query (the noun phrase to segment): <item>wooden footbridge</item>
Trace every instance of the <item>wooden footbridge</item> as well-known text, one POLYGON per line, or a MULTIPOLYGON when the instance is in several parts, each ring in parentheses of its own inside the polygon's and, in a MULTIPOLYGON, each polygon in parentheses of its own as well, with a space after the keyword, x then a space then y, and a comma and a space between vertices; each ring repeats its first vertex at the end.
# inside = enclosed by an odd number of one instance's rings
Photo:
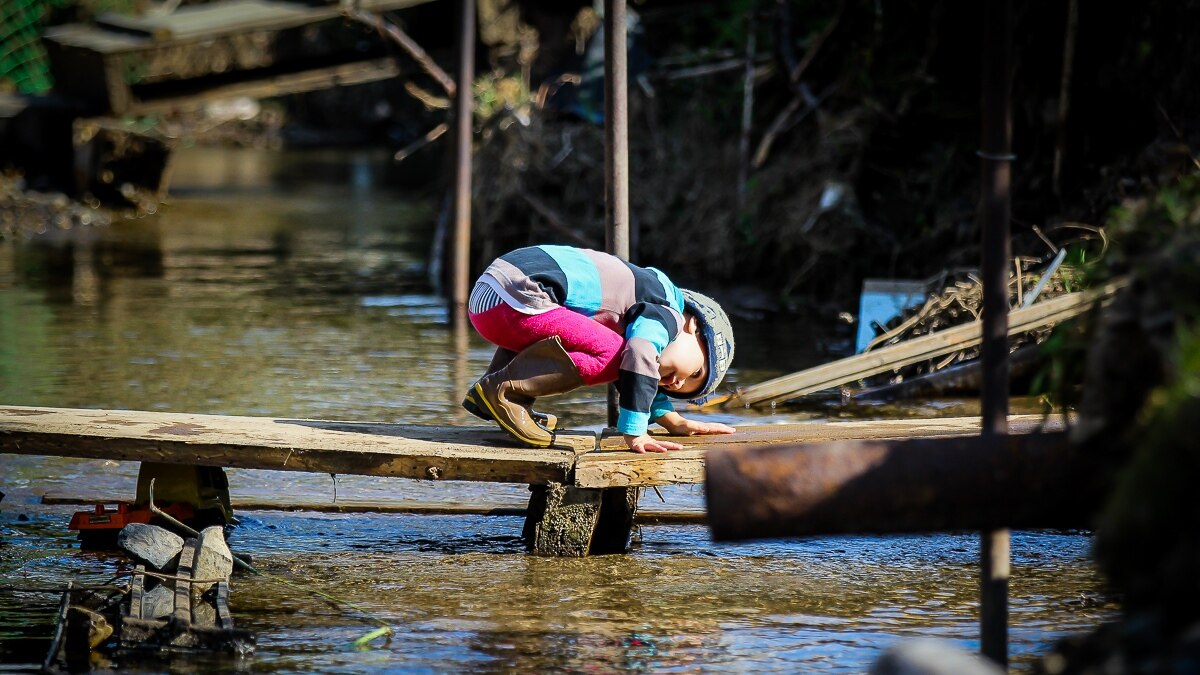
MULTIPOLYGON (((606 437, 591 431, 563 431, 554 447, 545 449, 513 448, 507 436, 493 427, 449 427, 132 411, 0 406, 0 453, 59 456, 188 465, 366 475, 438 481, 453 480, 530 484, 533 490, 524 533, 533 552, 548 555, 578 555, 625 550, 636 513, 638 488, 664 485, 705 483, 705 454, 714 449, 805 445, 831 441, 976 436, 981 426, 978 417, 746 426, 733 435, 678 438, 687 448, 673 453, 637 455, 626 451, 619 437, 606 437)), ((1014 435, 1062 427, 1062 419, 1015 415, 1010 422, 1014 435)))

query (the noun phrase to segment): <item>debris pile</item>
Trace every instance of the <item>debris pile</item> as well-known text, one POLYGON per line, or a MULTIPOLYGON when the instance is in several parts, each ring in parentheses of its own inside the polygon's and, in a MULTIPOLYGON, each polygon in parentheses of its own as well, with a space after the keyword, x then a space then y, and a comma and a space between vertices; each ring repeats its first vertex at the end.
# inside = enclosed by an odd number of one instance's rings
POLYGON ((128 586, 68 587, 60 606, 59 627, 45 664, 46 671, 76 671, 81 668, 106 668, 131 650, 201 649, 237 655, 251 653, 256 639, 249 632, 234 628, 228 604, 229 582, 235 558, 226 544, 223 527, 212 526, 187 540, 157 525, 130 523, 118 535, 118 545, 136 561, 128 586))

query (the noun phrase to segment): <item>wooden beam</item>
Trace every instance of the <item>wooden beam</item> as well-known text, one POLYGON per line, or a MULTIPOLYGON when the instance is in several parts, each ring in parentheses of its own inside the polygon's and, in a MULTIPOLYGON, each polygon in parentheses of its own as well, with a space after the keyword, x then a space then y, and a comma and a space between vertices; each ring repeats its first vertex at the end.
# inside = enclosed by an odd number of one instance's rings
POLYGON ((447 427, 106 410, 90 410, 5 406, 0 407, 0 453, 30 454, 244 468, 368 475, 440 480, 460 480, 540 484, 568 481, 577 454, 595 448, 595 435, 590 432, 560 432, 557 447, 548 449, 514 448, 510 439, 495 427, 447 427))
MULTIPOLYGON (((574 486, 585 488, 631 487, 677 484, 694 484, 704 482, 705 458, 709 451, 719 448, 764 446, 860 439, 896 439, 922 437, 970 436, 980 433, 980 417, 960 417, 956 418, 905 420, 868 420, 845 422, 748 426, 731 435, 676 437, 670 439, 688 446, 683 450, 666 453, 635 454, 626 450, 620 436, 605 436, 600 443, 600 451, 582 455, 576 463, 574 486)), ((1030 433, 1039 429, 1055 431, 1066 428, 1062 416, 1014 415, 1009 420, 1014 433, 1030 433)))
POLYGON ((141 114, 198 108, 211 101, 238 97, 265 98, 322 90, 338 86, 348 86, 395 78, 402 72, 392 57, 364 61, 271 76, 261 79, 216 85, 187 94, 139 99, 127 94, 123 104, 112 103, 112 108, 127 114, 141 114))
MULTIPOLYGON (((979 345, 982 339, 981 322, 974 322, 927 335, 744 388, 726 399, 712 401, 729 407, 744 406, 796 397, 832 388, 847 383, 979 345)), ((1097 289, 1063 296, 1011 312, 1007 334, 1011 336, 1066 320, 1084 313, 1096 303, 1112 295, 1125 281, 1115 281, 1097 289)))

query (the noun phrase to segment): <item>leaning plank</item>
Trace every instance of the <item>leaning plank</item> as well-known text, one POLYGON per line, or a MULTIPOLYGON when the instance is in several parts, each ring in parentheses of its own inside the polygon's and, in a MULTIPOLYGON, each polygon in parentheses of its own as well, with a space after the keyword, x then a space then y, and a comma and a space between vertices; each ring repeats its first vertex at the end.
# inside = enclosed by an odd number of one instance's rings
POLYGON ((568 481, 577 454, 595 448, 594 432, 560 432, 556 447, 548 449, 517 449, 496 427, 447 427, 106 410, 93 410, 0 406, 0 453, 46 455, 245 468, 434 479, 542 484, 568 481))
MULTIPOLYGON (((898 344, 843 359, 747 387, 728 397, 710 402, 729 406, 744 406, 796 397, 820 391, 979 345, 982 339, 981 321, 971 323, 902 342, 898 344)), ((1008 332, 1010 336, 1057 323, 1084 313, 1096 303, 1113 294, 1124 283, 1119 281, 1094 290, 1062 296, 1035 305, 1009 312, 1008 332)))
MULTIPOLYGON (((783 444, 812 443, 842 440, 890 439, 966 436, 978 434, 981 428, 980 417, 895 420, 866 420, 843 422, 748 426, 731 435, 676 437, 669 438, 686 446, 682 451, 638 455, 627 451, 620 437, 611 436, 601 439, 600 451, 580 456, 575 469, 575 486, 584 488, 704 483, 705 455, 710 449, 749 446, 759 447, 783 444)), ((1037 430, 1058 431, 1066 427, 1062 416, 1014 415, 1009 417, 1009 429, 1011 434, 1027 434, 1037 430)))

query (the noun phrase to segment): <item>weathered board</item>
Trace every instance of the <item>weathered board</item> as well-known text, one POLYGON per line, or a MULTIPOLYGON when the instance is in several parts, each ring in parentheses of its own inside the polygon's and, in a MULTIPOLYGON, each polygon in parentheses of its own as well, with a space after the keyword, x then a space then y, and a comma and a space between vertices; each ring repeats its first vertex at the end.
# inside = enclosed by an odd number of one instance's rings
MULTIPOLYGON (((518 448, 496 427, 451 427, 226 416, 152 412, 0 406, 0 452, 213 466, 415 478, 539 484, 558 483, 581 488, 645 487, 657 485, 704 483, 704 456, 710 448, 823 442, 837 440, 922 438, 979 434, 979 417, 902 420, 879 420, 743 426, 733 435, 671 437, 686 447, 681 451, 639 455, 627 451, 620 437, 610 436, 598 441, 594 432, 580 431, 559 433, 557 447, 549 449, 518 448)), ((1009 417, 1011 434, 1029 433, 1037 429, 1062 430, 1065 421, 1059 416, 1022 415, 1009 417)))
MULTIPOLYGON (((303 92, 337 85, 367 82, 395 76, 400 71, 383 43, 364 28, 342 18, 340 5, 276 0, 229 0, 184 6, 171 13, 136 16, 105 13, 94 23, 63 24, 46 29, 44 39, 57 91, 90 103, 98 113, 126 115, 199 105, 214 98, 234 96, 266 96, 303 92)), ((362 0, 360 10, 376 12, 391 11, 421 4, 430 0, 362 0)))
MULTIPOLYGON (((830 389, 837 386, 976 346, 982 342, 982 321, 974 321, 874 350, 749 386, 725 397, 713 399, 704 405, 722 405, 726 407, 742 407, 773 401, 783 400, 830 389)), ((1012 336, 1038 328, 1053 325, 1084 313, 1100 302, 1111 296, 1128 281, 1123 278, 1100 287, 1051 299, 1038 304, 1011 311, 1008 320, 1008 335, 1012 336)))
MULTIPOLYGON (((892 439, 974 435, 980 432, 980 417, 960 417, 936 419, 850 421, 844 422, 753 426, 740 428, 736 434, 669 438, 686 446, 681 452, 637 454, 627 452, 620 436, 607 436, 600 441, 600 451, 580 456, 575 468, 575 486, 588 488, 704 483, 705 455, 709 449, 716 447, 773 445, 860 439, 892 439)), ((1010 434, 1026 434, 1041 428, 1048 431, 1064 429, 1062 416, 1014 415, 1009 418, 1010 434)))
POLYGON ((433 479, 544 484, 550 482, 569 482, 577 454, 595 449, 594 432, 560 432, 558 446, 548 449, 514 448, 506 435, 494 427, 447 427, 227 416, 155 412, 0 406, 0 453, 30 454, 244 468, 433 479))

